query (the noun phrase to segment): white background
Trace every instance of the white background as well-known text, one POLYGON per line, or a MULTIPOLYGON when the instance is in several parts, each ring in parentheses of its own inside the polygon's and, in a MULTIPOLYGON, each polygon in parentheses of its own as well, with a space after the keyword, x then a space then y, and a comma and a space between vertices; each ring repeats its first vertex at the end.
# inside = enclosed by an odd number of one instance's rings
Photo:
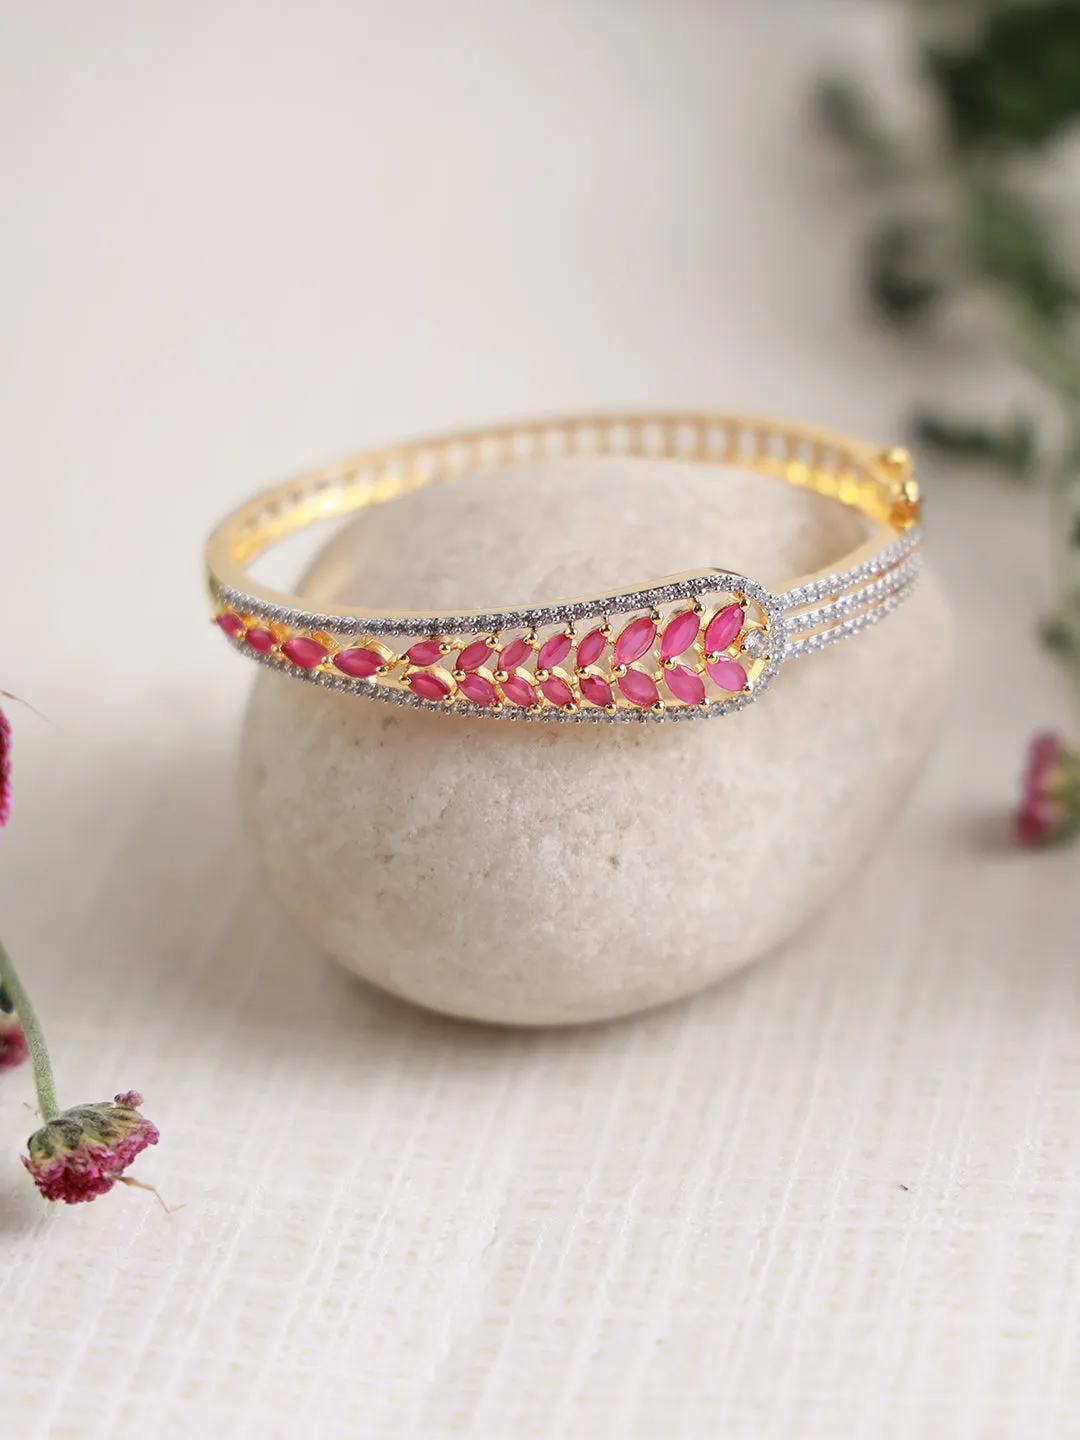
POLYGON ((17 1164, 32 1119, 27 1071, 0 1079, 0 1436, 61 1437, 670 1440, 1070 1438, 1080 1432, 1080 1064, 1075 855, 1018 856, 1001 837, 1026 734, 1068 713, 1030 633, 1042 586, 1038 515, 1027 497, 927 468, 935 560, 958 609, 962 642, 951 731, 906 818, 842 904, 785 951, 694 1002, 611 1028, 537 1035, 486 1031, 416 1013, 345 978, 289 931, 262 890, 236 831, 232 754, 250 674, 209 631, 200 590, 200 539, 224 509, 263 482, 366 442, 497 417, 611 404, 742 405, 893 438, 911 401, 958 368, 979 394, 972 341, 917 347, 872 330, 854 298, 860 206, 807 123, 806 88, 824 60, 843 49, 889 80, 881 7, 825 0, 562 0, 24 5, 5 0, 0 39, 0 685, 33 701, 51 724, 16 709, 16 813, 0 852, 0 923, 46 1017, 66 1104, 138 1087, 164 1138, 136 1169, 184 1209, 166 1218, 149 1197, 123 1190, 80 1210, 47 1211, 17 1164))

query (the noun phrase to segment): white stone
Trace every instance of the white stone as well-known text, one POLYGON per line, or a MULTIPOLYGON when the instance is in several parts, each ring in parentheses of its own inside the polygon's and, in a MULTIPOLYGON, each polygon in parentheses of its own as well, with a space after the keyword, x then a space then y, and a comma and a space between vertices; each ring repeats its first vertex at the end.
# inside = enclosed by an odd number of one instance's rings
MULTIPOLYGON (((269 672, 258 676, 241 749, 242 796, 251 840, 280 903, 323 949, 360 976, 424 1006, 476 1019, 533 1025, 589 1021, 638 1011, 695 991, 778 946, 841 888, 889 823, 917 777, 937 727, 949 670, 951 625, 937 585, 925 573, 914 596, 877 627, 784 667, 769 692, 739 715, 675 725, 556 725, 444 716, 340 694, 269 672)), ((419 610, 522 604, 614 589, 713 564, 745 573, 775 588, 850 551, 861 535, 860 518, 835 504, 760 477, 662 462, 604 460, 539 467, 428 489, 366 513, 342 530, 314 564, 303 587, 310 600, 419 610)))

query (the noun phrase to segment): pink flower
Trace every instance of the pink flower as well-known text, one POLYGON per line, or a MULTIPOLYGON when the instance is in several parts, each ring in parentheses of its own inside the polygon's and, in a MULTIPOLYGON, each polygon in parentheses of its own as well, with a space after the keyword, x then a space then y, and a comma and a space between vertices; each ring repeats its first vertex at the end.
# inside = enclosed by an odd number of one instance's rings
POLYGON ((1070 838, 1080 830, 1080 758, 1064 745, 1059 735, 1046 731, 1035 736, 1030 743, 1020 805, 1016 817, 1016 836, 1022 844, 1033 846, 1050 844, 1070 838))
POLYGON ((111 1190, 138 1154, 148 1146, 158 1143, 159 1133, 156 1127, 138 1112, 143 1098, 133 1091, 117 1095, 114 1102, 77 1106, 61 1112, 30 1137, 27 1156, 21 1157, 41 1194, 50 1201, 62 1200, 69 1204, 89 1201, 111 1190))
POLYGON ((29 1056, 29 1048, 23 1028, 15 1015, 6 1013, 0 1008, 0 1071, 19 1066, 29 1056))
POLYGON ((0 709, 0 829, 9 821, 11 810, 11 731, 10 724, 4 712, 0 709))

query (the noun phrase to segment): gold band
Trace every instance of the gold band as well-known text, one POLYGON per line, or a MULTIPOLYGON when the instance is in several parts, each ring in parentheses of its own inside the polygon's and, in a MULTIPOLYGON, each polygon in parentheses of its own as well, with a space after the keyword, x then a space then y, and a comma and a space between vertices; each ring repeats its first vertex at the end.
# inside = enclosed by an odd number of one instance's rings
POLYGON ((739 708, 766 688, 781 663, 876 623, 906 598, 915 583, 920 557, 919 496, 909 456, 811 427, 722 414, 639 414, 579 417, 474 431, 370 451, 267 490, 229 515, 212 534, 205 552, 216 621, 239 649, 290 674, 370 697, 474 714, 563 719, 658 718, 721 714, 739 708), (312 612, 300 597, 253 583, 245 568, 271 545, 318 520, 339 517, 432 484, 522 464, 594 456, 665 459, 749 469, 825 495, 864 515, 868 537, 836 567, 768 587, 712 566, 609 594, 448 615, 329 606, 312 612))

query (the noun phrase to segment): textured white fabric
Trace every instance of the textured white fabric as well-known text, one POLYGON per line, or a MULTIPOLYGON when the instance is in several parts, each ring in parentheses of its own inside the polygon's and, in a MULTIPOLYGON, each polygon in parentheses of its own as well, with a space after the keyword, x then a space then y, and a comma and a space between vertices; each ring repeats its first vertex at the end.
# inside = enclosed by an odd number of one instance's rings
POLYGON ((953 347, 911 352, 866 328, 851 299, 854 216, 834 169, 802 134, 805 79, 858 12, 804 1, 611 5, 598 1, 138 5, 109 0, 95 6, 4 6, 0 109, 6 206, 0 245, 5 340, 0 422, 0 684, 33 700, 51 725, 17 710, 17 811, 0 841, 0 928, 41 1002, 67 1103, 139 1087, 164 1139, 135 1169, 183 1210, 165 1218, 150 1197, 123 1190, 81 1210, 46 1211, 17 1165, 17 1148, 32 1125, 26 1073, 0 1076, 0 1436, 363 1440, 1070 1440, 1080 1429, 1080 985, 1076 941, 1076 854, 1022 857, 1003 845, 999 823, 1029 729, 1067 714, 1030 632, 1044 573, 1030 499, 929 472, 932 549, 967 634, 951 731, 911 810, 847 896, 795 943, 725 986, 630 1024, 531 1036, 436 1020, 369 991, 311 953, 268 902, 236 837, 232 749, 250 676, 204 622, 197 547, 221 509, 268 478, 357 444, 455 422, 605 403, 739 403, 889 437, 912 397, 976 362, 953 347))

